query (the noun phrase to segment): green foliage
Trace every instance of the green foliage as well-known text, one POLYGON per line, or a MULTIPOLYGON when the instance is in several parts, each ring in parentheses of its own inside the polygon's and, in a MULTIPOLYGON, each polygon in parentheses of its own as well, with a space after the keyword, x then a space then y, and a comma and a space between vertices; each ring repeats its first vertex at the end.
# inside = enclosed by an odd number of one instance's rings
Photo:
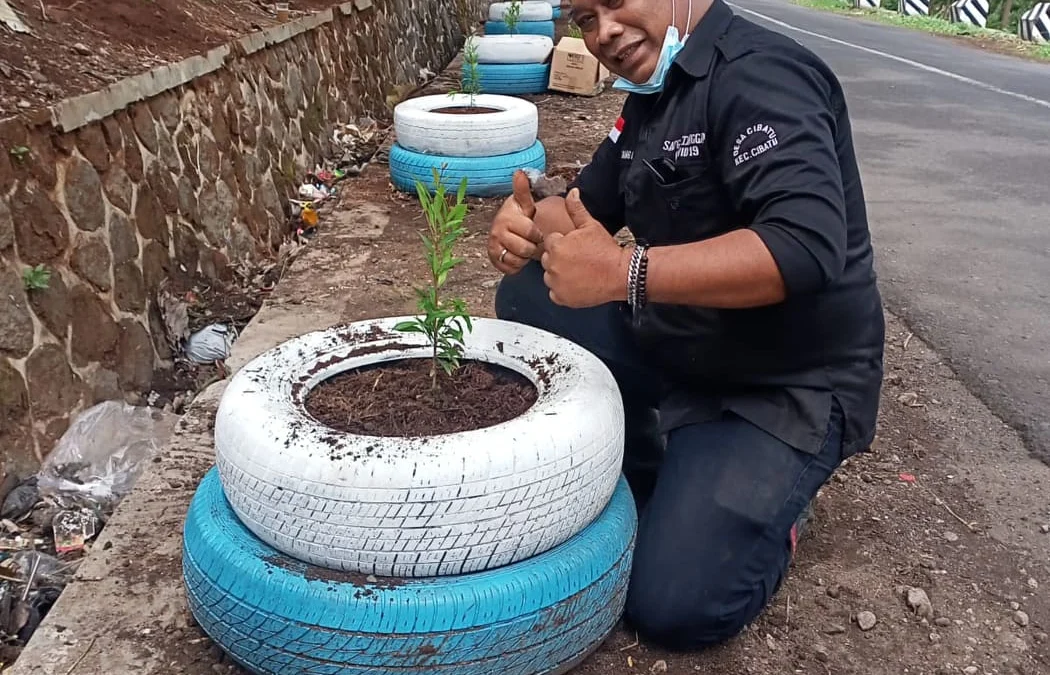
POLYGON ((568 36, 582 39, 583 37, 582 31, 578 25, 571 21, 568 24, 568 36))
POLYGON ((480 75, 478 67, 478 58, 477 43, 470 39, 467 39, 464 46, 464 63, 467 67, 467 71, 461 79, 461 88, 451 90, 448 95, 452 96, 459 94, 468 94, 470 97, 470 105, 472 108, 475 104, 475 97, 483 92, 480 82, 480 75))
POLYGON ((398 323, 395 330, 421 333, 427 336, 432 348, 432 360, 430 373, 433 390, 438 389, 438 368, 450 375, 459 367, 464 345, 464 329, 472 331, 472 323, 464 301, 456 297, 446 298, 441 294, 449 273, 464 260, 454 256, 454 246, 464 233, 463 223, 467 210, 466 197, 467 179, 463 178, 454 199, 448 194, 436 167, 433 172, 435 189, 432 196, 424 182, 416 180, 416 190, 428 224, 427 232, 421 234, 430 275, 430 285, 416 289, 419 310, 422 316, 398 323))
POLYGON ((26 155, 30 154, 30 149, 25 146, 17 146, 10 149, 9 153, 13 156, 19 161, 22 161, 26 155))
POLYGON ((23 284, 26 290, 40 290, 48 288, 51 275, 51 272, 45 268, 43 264, 38 264, 37 266, 25 268, 22 275, 23 284))
POLYGON ((504 20, 510 34, 516 34, 518 22, 520 21, 521 4, 520 0, 512 0, 504 16, 504 20))

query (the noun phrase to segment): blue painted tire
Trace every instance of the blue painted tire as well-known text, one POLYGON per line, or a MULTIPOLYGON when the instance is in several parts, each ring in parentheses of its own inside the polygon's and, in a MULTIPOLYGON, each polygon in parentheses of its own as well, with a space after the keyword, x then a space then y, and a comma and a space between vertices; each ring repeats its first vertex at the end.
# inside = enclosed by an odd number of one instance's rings
MULTIPOLYGON (((516 27, 516 34, 529 34, 544 35, 553 39, 555 36, 555 26, 554 21, 519 21, 516 27)), ((511 34, 505 22, 501 21, 486 21, 484 25, 485 35, 496 35, 511 34)))
POLYGON ((561 17, 562 11, 560 6, 553 6, 552 11, 552 18, 557 19, 561 17))
MULTIPOLYGON (((479 83, 484 93, 509 95, 533 94, 545 92, 548 88, 550 73, 550 63, 494 64, 477 64, 479 83)), ((463 64, 461 71, 461 81, 465 87, 469 75, 469 64, 463 64)))
POLYGON ((451 190, 456 190, 464 176, 468 179, 467 195, 485 197, 510 195, 513 191, 512 182, 514 170, 521 168, 534 168, 545 172, 546 156, 544 145, 538 139, 529 147, 519 152, 483 157, 457 157, 419 153, 408 150, 396 143, 391 147, 389 158, 391 181, 398 190, 416 194, 415 180, 419 179, 433 191, 434 187, 432 169, 437 168, 442 175, 442 183, 451 190))
POLYGON ((208 636, 241 665, 259 675, 403 675, 408 672, 453 675, 533 675, 564 672, 587 657, 604 641, 623 613, 637 523, 633 497, 622 475, 608 505, 588 527, 560 546, 524 561, 478 573, 417 579, 368 581, 366 577, 310 566, 266 546, 239 522, 226 499, 215 468, 207 473, 191 503, 184 526, 183 571, 191 612, 208 636))

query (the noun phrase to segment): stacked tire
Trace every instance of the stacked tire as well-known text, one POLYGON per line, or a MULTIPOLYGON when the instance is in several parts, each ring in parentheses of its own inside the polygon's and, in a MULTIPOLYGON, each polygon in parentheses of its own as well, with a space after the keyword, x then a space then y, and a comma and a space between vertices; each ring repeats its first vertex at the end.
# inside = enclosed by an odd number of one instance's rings
POLYGON ((519 3, 521 8, 518 20, 512 28, 504 20, 507 11, 510 7, 511 2, 494 2, 489 5, 488 12, 488 19, 484 25, 485 35, 505 35, 509 34, 526 35, 542 35, 554 39, 555 35, 554 13, 553 0, 526 0, 519 3))
MULTIPOLYGON (((550 77, 550 57, 554 47, 553 39, 540 35, 488 35, 468 37, 468 44, 476 48, 478 78, 481 90, 489 94, 522 95, 541 93, 547 90, 550 77)), ((463 63, 461 77, 464 86, 469 81, 471 64, 463 63)))
POLYGON ((183 567, 190 608, 203 630, 236 661, 255 675, 316 673, 390 675, 419 672, 453 675, 545 675, 567 672, 594 651, 614 628, 624 607, 637 523, 633 498, 622 475, 623 411, 615 381, 598 358, 562 338, 532 328, 492 319, 477 318, 465 356, 504 364, 533 379, 540 398, 525 414, 493 427, 423 438, 375 437, 335 432, 305 412, 304 398, 312 387, 337 373, 399 357, 424 357, 429 347, 425 340, 392 330, 402 317, 360 322, 296 337, 256 357, 230 380, 214 423, 217 466, 207 473, 189 507, 184 532, 183 567), (558 369, 543 367, 547 355, 557 355, 558 369))
POLYGON ((529 168, 546 171, 546 150, 538 136, 538 111, 535 104, 517 97, 494 94, 447 94, 416 97, 399 103, 394 110, 395 141, 389 155, 391 181, 398 190, 414 194, 416 179, 434 189, 433 169, 437 168, 446 186, 455 189, 463 177, 467 178, 467 194, 480 197, 504 196, 513 193, 512 181, 515 170, 529 168), (490 112, 464 114, 471 108, 490 112))

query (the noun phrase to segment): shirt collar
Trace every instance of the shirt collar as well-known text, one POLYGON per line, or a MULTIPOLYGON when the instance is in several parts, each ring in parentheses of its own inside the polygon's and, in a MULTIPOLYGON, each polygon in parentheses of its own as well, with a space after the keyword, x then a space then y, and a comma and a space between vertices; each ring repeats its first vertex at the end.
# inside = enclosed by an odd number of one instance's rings
POLYGON ((697 24, 675 61, 675 64, 694 77, 705 77, 715 49, 715 41, 725 33, 734 14, 724 0, 714 0, 707 11, 697 24))

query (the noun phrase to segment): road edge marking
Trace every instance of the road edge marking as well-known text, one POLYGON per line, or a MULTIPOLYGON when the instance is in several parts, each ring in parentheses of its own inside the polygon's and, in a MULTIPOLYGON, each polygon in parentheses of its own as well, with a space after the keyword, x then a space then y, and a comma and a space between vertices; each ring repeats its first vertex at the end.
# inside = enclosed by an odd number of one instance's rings
POLYGON ((905 64, 921 70, 939 75, 1002 95, 1011 97, 1050 109, 1050 101, 1045 100, 1008 90, 974 79, 916 61, 819 33, 800 28, 791 24, 730 2, 728 6, 774 24, 802 34, 817 38, 905 64))

